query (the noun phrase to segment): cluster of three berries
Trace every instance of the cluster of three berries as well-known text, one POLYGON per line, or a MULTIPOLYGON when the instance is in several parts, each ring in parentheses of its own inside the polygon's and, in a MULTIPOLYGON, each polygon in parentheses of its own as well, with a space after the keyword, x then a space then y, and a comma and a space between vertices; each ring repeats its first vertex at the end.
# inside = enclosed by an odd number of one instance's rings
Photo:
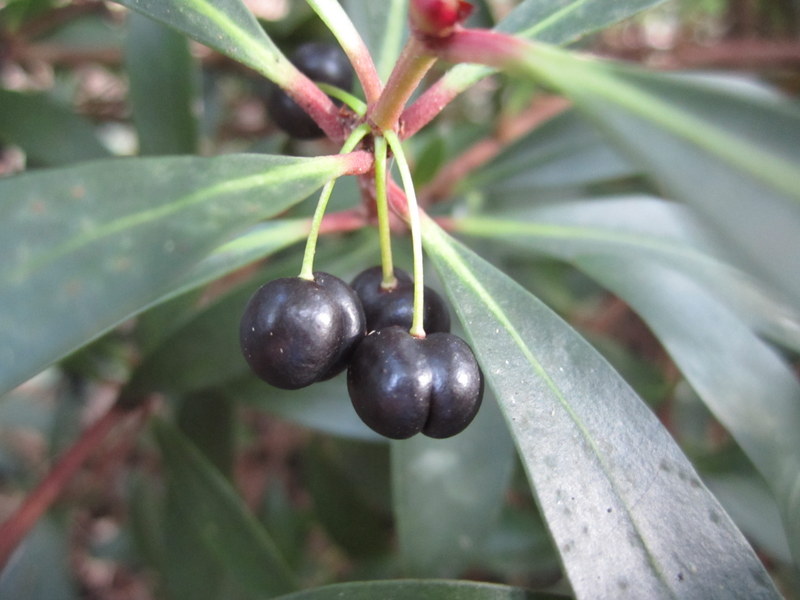
POLYGON ((374 267, 361 273, 350 285, 328 273, 316 272, 313 279, 283 278, 266 283, 251 298, 240 322, 240 342, 244 356, 253 371, 271 385, 285 389, 298 389, 330 378, 347 369, 348 392, 357 414, 373 431, 393 439, 405 439, 420 432, 433 438, 446 438, 461 432, 473 419, 479 408, 483 393, 483 377, 470 347, 459 337, 449 333, 450 319, 445 303, 436 292, 425 286, 424 323, 428 335, 420 339, 409 334, 413 310, 413 281, 403 270, 395 269, 396 285, 389 290, 384 287, 381 267, 374 267))

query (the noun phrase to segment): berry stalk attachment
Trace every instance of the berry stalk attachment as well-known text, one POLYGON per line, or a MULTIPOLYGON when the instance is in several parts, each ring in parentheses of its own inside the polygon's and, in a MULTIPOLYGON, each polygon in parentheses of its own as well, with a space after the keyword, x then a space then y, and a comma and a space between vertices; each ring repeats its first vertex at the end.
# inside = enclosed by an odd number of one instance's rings
MULTIPOLYGON (((299 277, 308 280, 313 280, 313 265, 320 228, 326 211, 328 202, 332 193, 336 180, 334 179, 325 184, 322 189, 320 195, 312 220, 311 226, 307 240, 303 261, 299 277)), ((369 132, 369 127, 363 123, 352 132, 340 150, 340 154, 344 154, 352 151, 369 132)))
POLYGON ((387 131, 384 135, 395 157, 407 200, 407 215, 412 241, 414 289, 414 302, 413 317, 410 332, 412 336, 419 338, 425 338, 424 321, 424 261, 419 210, 411 172, 399 138, 395 132, 387 131))

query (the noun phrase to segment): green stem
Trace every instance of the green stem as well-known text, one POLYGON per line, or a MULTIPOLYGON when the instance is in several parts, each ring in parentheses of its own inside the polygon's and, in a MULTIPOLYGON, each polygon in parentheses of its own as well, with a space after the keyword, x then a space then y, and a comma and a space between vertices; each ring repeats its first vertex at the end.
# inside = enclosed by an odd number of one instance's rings
POLYGON ((381 286, 385 289, 393 289, 397 283, 394 272, 391 244, 391 235, 388 210, 387 191, 386 185, 387 181, 387 143, 385 138, 379 136, 374 139, 376 209, 378 220, 378 224, 382 271, 382 281, 381 286))
POLYGON ((355 113, 362 118, 366 114, 367 108, 367 104, 352 94, 338 87, 328 84, 320 82, 316 82, 319 88, 328 95, 344 103, 355 113))
POLYGON ((412 241, 414 280, 413 305, 413 313, 410 331, 411 335, 418 338, 425 338, 424 323, 424 276, 422 238, 421 233, 420 214, 410 169, 399 138, 394 131, 385 131, 384 135, 395 157, 408 203, 408 218, 412 241))
MULTIPOLYGON (((325 184, 321 191, 319 200, 314 213, 307 241, 300 273, 298 277, 313 281, 313 265, 319 232, 326 209, 336 181, 336 178, 325 184)), ((365 124, 363 124, 351 132, 340 151, 340 154, 350 153, 371 129, 365 124)))

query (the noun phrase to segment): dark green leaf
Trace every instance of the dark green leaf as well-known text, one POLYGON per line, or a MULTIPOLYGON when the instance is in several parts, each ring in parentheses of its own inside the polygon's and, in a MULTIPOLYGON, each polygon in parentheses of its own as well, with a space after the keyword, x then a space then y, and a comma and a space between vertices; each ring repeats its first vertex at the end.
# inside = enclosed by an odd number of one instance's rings
POLYGON ((699 223, 692 211, 681 205, 646 196, 623 196, 503 210, 489 216, 461 219, 454 222, 455 231, 473 236, 484 237, 514 249, 542 253, 574 263, 587 256, 608 255, 619 257, 646 257, 661 265, 676 269, 702 283, 756 329, 795 349, 800 349, 800 316, 768 295, 757 281, 729 264, 715 243, 713 235, 699 223))
POLYGON ((232 475, 235 449, 234 428, 234 405, 224 394, 217 390, 207 390, 182 397, 177 412, 177 423, 180 430, 204 455, 207 460, 221 473, 229 479, 232 475))
POLYGON ((90 122, 43 93, 26 93, 0 89, 0 140, 17 145, 25 151, 29 163, 33 166, 57 166, 85 160, 107 157, 110 153, 99 141, 90 122))
POLYGON ((216 50, 254 69, 276 82, 286 82, 288 77, 296 70, 269 38, 254 16, 241 0, 143 0, 114 0, 119 3, 159 21, 216 50))
POLYGON ((305 159, 251 155, 232 155, 216 158, 173 158, 120 160, 90 164, 72 169, 25 174, 0 181, 0 251, 4 257, 0 267, 0 392, 5 391, 169 293, 182 275, 215 247, 254 222, 274 215, 298 202, 343 169, 341 157, 305 159))
POLYGON ((245 506, 243 501, 232 487, 183 436, 165 422, 157 421, 155 431, 168 471, 172 501, 181 509, 181 516, 206 552, 213 554, 242 587, 267 595, 285 593, 296 587, 294 577, 267 533, 245 506))
POLYGON ((314 512, 330 537, 353 558, 373 558, 389 552, 392 530, 392 523, 389 496, 389 452, 386 444, 323 439, 315 441, 303 457, 303 470, 314 505, 314 512))
MULTIPOLYGON (((526 0, 520 4, 503 20, 496 26, 497 30, 534 40, 559 45, 567 44, 586 34, 603 28, 633 16, 642 11, 665 2, 663 0, 526 0)), ((495 71, 491 68, 470 64, 460 64, 448 71, 443 81, 446 88, 455 90, 459 93, 495 71)))
POLYGON ((130 99, 139 142, 139 153, 144 155, 191 154, 197 150, 197 123, 193 113, 199 74, 190 53, 187 38, 144 16, 132 14, 128 21, 128 34, 125 56, 125 64, 130 86, 130 99))
POLYGON ((338 600, 344 598, 348 600, 519 600, 557 600, 564 597, 553 595, 536 593, 519 588, 497 585, 462 581, 410 580, 395 581, 357 582, 330 585, 281 597, 277 600, 338 600))
POLYGON ((620 155, 594 127, 574 111, 569 111, 549 121, 506 149, 484 167, 473 172, 459 184, 459 190, 466 191, 476 187, 484 190, 491 200, 491 208, 509 204, 509 196, 517 196, 528 204, 541 195, 540 190, 554 187, 581 186, 636 175, 639 170, 629 161, 620 155))
POLYGON ((605 130, 671 194, 697 208, 727 238, 729 247, 757 276, 789 296, 795 307, 800 307, 800 237, 796 234, 800 227, 800 163, 795 144, 800 135, 800 112, 792 103, 751 91, 748 87, 720 86, 717 81, 652 73, 619 64, 585 60, 556 49, 540 45, 530 47, 526 60, 530 73, 556 87, 571 98, 605 130))
POLYGON ((795 556, 800 558, 800 499, 796 492, 800 474, 800 438, 797 433, 800 422, 800 384, 796 376, 773 349, 768 346, 699 284, 681 273, 658 265, 639 256, 629 255, 622 257, 584 257, 577 261, 579 265, 631 305, 654 331, 705 403, 734 437, 767 482, 777 499, 795 556))
POLYGON ((515 456, 514 447, 494 398, 487 394, 476 420, 463 432, 444 441, 419 435, 411 439, 392 443, 392 467, 394 503, 402 563, 411 576, 446 577, 458 576, 473 560, 479 547, 495 524, 504 500, 515 456))
POLYGON ((775 598, 779 597, 761 563, 656 417, 589 344, 535 298, 496 269, 444 234, 431 220, 425 220, 425 243, 477 354, 485 374, 504 411, 541 510, 554 539, 572 587, 578 598, 617 597, 623 594, 639 597, 716 597, 721 589, 734 591, 741 598, 775 598))
POLYGON ((663 3, 663 0, 524 0, 497 26, 498 30, 543 42, 562 45, 570 42, 593 31, 597 31, 633 16, 638 13, 663 3))
POLYGON ((254 376, 249 376, 238 381, 233 381, 225 386, 225 392, 235 401, 254 406, 286 420, 323 433, 356 440, 379 441, 383 439, 366 426, 355 413, 347 393, 344 376, 318 383, 311 387, 298 390, 281 390, 270 386, 254 376))

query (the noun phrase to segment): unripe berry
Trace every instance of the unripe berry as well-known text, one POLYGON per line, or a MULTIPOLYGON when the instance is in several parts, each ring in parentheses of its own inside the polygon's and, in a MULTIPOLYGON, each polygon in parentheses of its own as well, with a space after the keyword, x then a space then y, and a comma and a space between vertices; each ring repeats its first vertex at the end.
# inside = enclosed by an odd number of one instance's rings
POLYGON ((473 7, 470 3, 464 0, 411 0, 409 15, 413 29, 422 34, 435 37, 445 37, 451 34, 455 27, 468 18, 472 11, 473 7))

